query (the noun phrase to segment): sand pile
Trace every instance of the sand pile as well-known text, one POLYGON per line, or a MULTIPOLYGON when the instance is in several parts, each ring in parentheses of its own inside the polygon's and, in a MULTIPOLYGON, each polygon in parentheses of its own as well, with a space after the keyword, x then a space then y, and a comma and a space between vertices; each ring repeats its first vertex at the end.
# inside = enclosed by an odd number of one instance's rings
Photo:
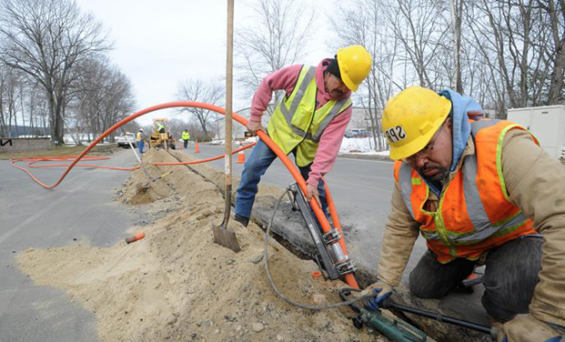
MULTIPOLYGON (((144 231, 146 238, 129 245, 122 241, 109 248, 92 247, 83 243, 67 247, 44 250, 30 249, 16 256, 20 267, 39 285, 65 289, 72 299, 96 314, 99 339, 103 341, 385 341, 367 329, 360 331, 353 327, 349 319, 352 315, 350 309, 317 311, 302 310, 281 300, 272 290, 264 273, 263 258, 263 231, 253 224, 246 228, 231 222, 230 227, 236 232, 242 251, 237 253, 213 243, 211 224, 222 222, 223 199, 215 184, 207 181, 184 166, 165 167, 148 167, 147 171, 154 177, 172 170, 174 172, 157 181, 148 183, 148 188, 140 192, 138 185, 147 183, 148 179, 141 170, 135 171, 118 194, 117 200, 132 204, 145 203, 142 210, 149 215, 147 225, 131 228, 130 233, 144 231)), ((301 260, 272 240, 269 252, 269 261, 274 280, 282 291, 295 300, 311 304, 340 301, 335 289, 344 285, 339 282, 326 282, 310 275, 317 268, 312 261, 301 260)), ((144 157, 145 163, 175 160, 162 151, 152 150, 144 157)))

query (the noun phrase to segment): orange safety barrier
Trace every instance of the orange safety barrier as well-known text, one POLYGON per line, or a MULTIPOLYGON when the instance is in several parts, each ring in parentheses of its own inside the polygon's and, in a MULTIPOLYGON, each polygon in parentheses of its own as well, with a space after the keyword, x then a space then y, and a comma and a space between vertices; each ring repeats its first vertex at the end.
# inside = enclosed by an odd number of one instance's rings
MULTIPOLYGON (((21 169, 30 175, 31 178, 46 189, 51 189, 60 184, 74 166, 97 144, 115 130, 129 122, 141 116, 154 111, 170 108, 183 107, 191 107, 209 110, 225 115, 225 109, 215 105, 191 101, 176 101, 153 106, 140 111, 133 114, 115 124, 102 134, 87 147, 67 168, 61 177, 52 185, 47 185, 43 183, 27 170, 12 164, 12 166, 21 169)), ((306 182, 292 162, 276 144, 270 139, 266 133, 258 130, 257 135, 279 158, 296 181, 303 194, 307 194, 307 187, 306 182)), ((323 232, 326 233, 330 231, 331 227, 321 208, 313 197, 309 203, 322 228, 323 232)), ((360 287, 352 273, 348 273, 344 277, 345 282, 351 287, 357 289, 360 287)), ((245 126, 248 124, 246 119, 235 113, 231 116, 236 121, 245 126)), ((343 236, 338 240, 344 254, 348 255, 345 245, 343 236)), ((333 219, 338 216, 335 212, 335 208, 332 203, 330 210, 333 219)), ((195 154, 199 152, 197 140, 196 142, 195 154)), ((340 222, 338 220, 333 222, 340 222)))

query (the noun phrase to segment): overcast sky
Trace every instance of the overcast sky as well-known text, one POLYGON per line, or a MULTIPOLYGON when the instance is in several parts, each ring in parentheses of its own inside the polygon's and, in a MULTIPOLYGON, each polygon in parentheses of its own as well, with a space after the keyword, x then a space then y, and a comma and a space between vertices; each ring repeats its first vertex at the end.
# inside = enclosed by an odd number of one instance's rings
MULTIPOLYGON (((110 52, 110 58, 132 82, 136 97, 138 110, 162 103, 178 100, 175 96, 179 82, 186 79, 198 78, 207 79, 222 79, 226 72, 227 0, 162 0, 158 1, 110 0, 75 0, 83 12, 89 12, 104 25, 114 46, 114 50, 110 52)), ((323 0, 308 0, 317 6, 320 16, 314 33, 318 39, 309 46, 310 51, 303 63, 315 65, 323 58, 335 54, 326 47, 326 43, 330 36, 326 22, 326 10, 333 1, 323 0)), ((253 0, 235 0, 235 29, 253 13, 246 4, 253 0)), ((251 101, 238 88, 235 82, 233 110, 248 107, 251 101)), ((173 111, 161 111, 157 114, 144 116, 140 123, 146 125, 151 123, 151 117, 163 116, 181 117, 173 111)))

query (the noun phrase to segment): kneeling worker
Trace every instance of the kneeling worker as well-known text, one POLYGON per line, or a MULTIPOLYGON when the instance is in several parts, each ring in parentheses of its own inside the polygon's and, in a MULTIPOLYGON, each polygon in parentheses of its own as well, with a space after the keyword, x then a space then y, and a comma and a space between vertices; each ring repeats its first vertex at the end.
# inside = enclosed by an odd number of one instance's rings
MULTIPOLYGON (((351 91, 356 91, 371 70, 371 55, 361 45, 354 45, 338 50, 336 57, 322 60, 317 67, 302 65, 295 65, 275 71, 263 79, 253 98, 251 109, 251 116, 247 126, 248 131, 253 134, 262 129, 261 118, 271 99, 273 90, 285 90, 285 96, 276 108, 270 119, 267 129, 269 136, 286 154, 293 153, 300 172, 307 183, 307 197, 309 202, 313 196, 325 211, 326 204, 324 186, 322 176, 331 170, 338 154, 345 130, 351 118, 352 104, 350 97, 351 91)), ((261 177, 276 158, 275 154, 263 141, 258 141, 250 156, 245 163, 237 193, 235 208, 235 220, 247 226, 261 177)))
POLYGON ((502 329, 498 341, 521 342, 560 341, 565 329, 565 167, 544 152, 533 135, 517 124, 502 120, 468 121, 471 113, 483 110, 474 100, 449 90, 438 93, 419 87, 410 87, 391 99, 385 107, 382 123, 390 148, 390 158, 396 160, 394 168, 395 188, 392 197, 392 209, 386 225, 378 268, 378 281, 363 292, 376 290, 380 294, 374 301, 378 303, 399 282, 419 233, 425 238, 428 250, 409 276, 409 288, 414 295, 421 298, 441 298, 473 272, 477 265, 487 265, 482 280, 485 290, 481 304, 502 329))

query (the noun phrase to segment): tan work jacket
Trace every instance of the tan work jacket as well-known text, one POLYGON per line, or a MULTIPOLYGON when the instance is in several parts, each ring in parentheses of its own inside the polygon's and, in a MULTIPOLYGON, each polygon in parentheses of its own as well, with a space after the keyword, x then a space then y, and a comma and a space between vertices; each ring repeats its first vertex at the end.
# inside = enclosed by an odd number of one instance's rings
MULTIPOLYGON (((520 130, 510 130, 504 138, 502 150, 502 172, 511 201, 520 208, 525 215, 533 220, 535 230, 542 234, 544 240, 542 262, 542 269, 539 274, 540 282, 536 287, 530 307, 530 313, 540 320, 565 326, 565 167, 557 160, 548 155, 536 145, 528 133, 520 130)), ((392 196, 392 209, 386 225, 378 268, 378 278, 393 286, 397 286, 405 269, 414 244, 419 234, 419 223, 413 219, 402 198, 397 183, 392 196)), ((461 166, 464 157, 475 153, 474 144, 471 137, 456 170, 449 175, 449 181, 461 166)), ((431 192, 428 206, 437 207, 437 197, 431 192)))

